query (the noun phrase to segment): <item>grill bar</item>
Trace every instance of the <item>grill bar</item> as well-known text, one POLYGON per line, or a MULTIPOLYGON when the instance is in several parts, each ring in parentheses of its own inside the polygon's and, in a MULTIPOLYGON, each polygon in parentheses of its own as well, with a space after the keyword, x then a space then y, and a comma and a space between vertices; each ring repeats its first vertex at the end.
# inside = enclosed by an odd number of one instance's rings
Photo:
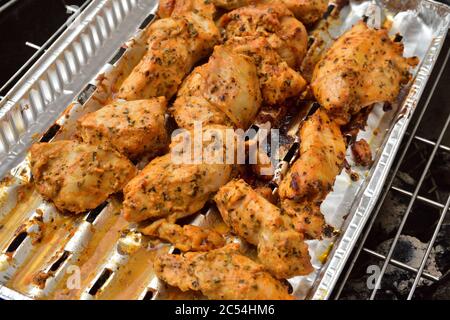
POLYGON ((3 5, 1 6, 0 7, 0 13, 1 13, 7 9, 11 6, 15 4, 15 3, 19 1, 17 0, 11 0, 9 1, 3 5))
MULTIPOLYGON (((370 298, 371 300, 375 299, 377 292, 387 268, 388 264, 391 259, 400 236, 413 206, 427 174, 430 167, 450 122, 450 113, 436 143, 428 160, 425 167, 423 172, 415 189, 409 203, 407 208, 394 239, 385 261, 382 267, 381 272, 377 280, 375 287, 372 292, 370 298)), ((431 101, 431 96, 428 96, 427 102, 431 101)), ((450 52, 450 50, 447 54, 447 58, 450 52)), ((430 242, 432 246, 433 243, 430 242)))
MULTIPOLYGON (((417 196, 417 200, 419 200, 434 207, 439 209, 443 209, 445 206, 445 205, 422 196, 417 196)), ((414 195, 410 192, 394 186, 391 186, 391 189, 405 195, 412 197, 414 195)))
POLYGON ((420 279, 424 274, 424 269, 426 265, 427 260, 430 254, 437 237, 438 234, 441 228, 442 224, 450 206, 450 196, 449 196, 446 203, 445 207, 442 211, 439 220, 433 233, 433 235, 429 243, 428 244, 425 254, 422 260, 418 271, 414 280, 413 286, 412 287, 408 295, 407 300, 411 300, 414 294, 420 279))
MULTIPOLYGON (((421 142, 425 143, 429 145, 434 146, 436 143, 430 140, 421 137, 416 135, 415 137, 414 135, 414 139, 421 142)), ((439 144, 439 148, 445 151, 446 151, 450 152, 450 147, 441 144, 440 146, 439 144)))
MULTIPOLYGON (((394 266, 401 268, 407 271, 410 271, 416 273, 418 272, 418 269, 410 266, 395 259, 391 259, 390 263, 394 266)), ((367 248, 363 248, 363 251, 367 253, 372 256, 381 260, 386 260, 386 256, 377 252, 367 248)), ((429 280, 434 281, 438 281, 441 279, 426 272, 423 272, 423 277, 429 280)))
MULTIPOLYGON (((367 239, 390 189, 393 187, 393 183, 403 161, 404 160, 409 148, 416 136, 416 133, 423 118, 439 82, 444 71, 450 55, 450 51, 447 51, 444 59, 437 73, 424 104, 410 133, 402 150, 397 157, 396 163, 392 170, 390 175, 386 181, 384 189, 379 198, 378 203, 366 225, 365 230, 360 237, 359 244, 353 252, 353 256, 347 265, 347 269, 341 278, 341 282, 337 288, 333 299, 339 299, 348 280, 355 266, 356 262, 364 248, 367 239)), ((386 260, 388 264, 390 261, 386 260)))
MULTIPOLYGON (((53 44, 53 43, 72 22, 91 2, 93 0, 87 0, 80 8, 80 9, 73 13, 70 19, 59 28, 43 45, 38 48, 38 46, 32 48, 37 49, 37 50, 25 64, 0 88, 0 94, 2 93, 11 85, 22 75, 24 71, 28 70, 31 64, 39 58, 41 54, 45 52, 45 50, 53 44)), ((10 5, 14 4, 16 1, 11 1, 10 5)), ((6 97, 2 95, 0 100, 1 100, 6 97)), ((5 6, 9 4, 7 3, 5 6)))

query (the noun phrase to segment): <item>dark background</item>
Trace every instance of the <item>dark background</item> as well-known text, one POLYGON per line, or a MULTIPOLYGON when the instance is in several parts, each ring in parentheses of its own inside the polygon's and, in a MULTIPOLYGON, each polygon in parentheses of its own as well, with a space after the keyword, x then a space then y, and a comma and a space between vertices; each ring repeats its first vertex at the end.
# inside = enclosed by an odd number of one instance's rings
MULTIPOLYGON (((0 87, 15 74, 18 69, 34 54, 36 50, 25 45, 27 41, 40 46, 46 42, 70 17, 65 6, 70 5, 80 6, 89 0, 19 0, 0 14, 0 87)), ((0 0, 0 7, 9 1, 7 0, 0 0)), ((0 95, 4 95, 7 92, 1 92, 0 95)))

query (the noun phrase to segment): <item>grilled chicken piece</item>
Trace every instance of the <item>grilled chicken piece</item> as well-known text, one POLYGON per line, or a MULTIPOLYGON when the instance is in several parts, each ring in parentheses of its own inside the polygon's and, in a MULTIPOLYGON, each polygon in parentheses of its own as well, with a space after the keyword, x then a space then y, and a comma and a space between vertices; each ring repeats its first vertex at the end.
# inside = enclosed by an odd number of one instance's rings
POLYGON ((191 150, 191 144, 187 145, 178 139, 182 134, 173 138, 170 153, 154 159, 133 179, 127 184, 124 190, 125 199, 124 204, 124 215, 127 220, 137 222, 149 219, 167 218, 171 222, 199 211, 210 197, 223 185, 231 179, 233 171, 233 166, 225 161, 226 148, 216 149, 216 143, 227 142, 225 127, 219 126, 203 127, 203 159, 192 158, 187 149, 191 150))
POLYGON ((79 131, 84 142, 108 148, 112 147, 129 157, 134 159, 143 154, 150 154, 155 155, 165 149, 168 144, 168 136, 165 127, 165 112, 167 105, 166 99, 162 97, 145 100, 139 100, 127 102, 118 102, 104 107, 95 112, 86 115, 78 120, 78 125, 79 131))
POLYGON ((148 34, 148 51, 139 63, 125 80, 121 86, 117 95, 118 99, 132 100, 145 99, 153 97, 164 96, 169 99, 175 94, 184 77, 188 74, 195 63, 209 54, 219 39, 219 32, 213 21, 198 14, 191 12, 180 16, 158 20, 149 27, 148 34))
POLYGON ((273 3, 269 4, 262 4, 254 6, 246 6, 232 11, 222 16, 219 23, 220 27, 224 28, 226 38, 231 39, 237 37, 265 37, 270 45, 291 68, 298 68, 301 64, 302 60, 306 53, 308 38, 307 31, 301 22, 296 19, 283 3, 273 3))
POLYGON ((225 29, 225 34, 226 38, 231 39, 235 37, 266 37, 269 43, 278 53, 283 60, 291 67, 295 69, 301 65, 302 60, 306 53, 306 48, 308 44, 308 35, 305 28, 301 22, 297 20, 282 2, 272 4, 262 4, 254 6, 243 7, 232 11, 222 16, 218 25, 225 29))
POLYGON ((225 241, 222 235, 214 230, 191 225, 187 225, 181 226, 177 224, 171 223, 163 219, 161 219, 146 227, 140 229, 139 231, 145 235, 152 236, 168 241, 174 245, 175 247, 184 252, 189 251, 207 251, 219 248, 225 245, 225 241))
POLYGON ((369 145, 365 139, 360 139, 362 140, 357 141, 353 144, 352 145, 352 151, 354 158, 356 164, 359 165, 363 166, 368 167, 373 163, 372 157, 372 153, 369 145))
POLYGON ((216 9, 213 3, 207 0, 160 0, 157 14, 159 18, 165 18, 179 16, 184 14, 188 12, 194 12, 202 15, 210 19, 213 19, 216 9))
POLYGON ((320 203, 310 202, 306 202, 300 203, 294 200, 284 199, 281 203, 282 211, 289 215, 294 226, 295 230, 303 234, 308 238, 313 239, 321 239, 324 231, 325 225, 325 220, 323 215, 320 210, 320 203))
POLYGON ((214 193, 231 178, 232 167, 224 164, 177 164, 172 161, 170 153, 161 157, 156 158, 149 163, 138 175, 127 184, 124 190, 125 197, 124 206, 124 212, 126 220, 137 222, 149 219, 156 219, 165 217, 169 217, 171 221, 190 215, 198 211, 202 208, 213 193, 214 193))
POLYGON ((237 37, 229 40, 225 45, 231 49, 235 53, 243 54, 251 58, 257 67, 257 73, 264 102, 270 105, 276 105, 284 102, 287 98, 297 96, 305 89, 307 83, 300 74, 291 68, 288 65, 273 48, 268 39, 264 37, 237 37))
POLYGON ((274 4, 283 3, 296 17, 298 19, 305 24, 311 24, 315 22, 321 18, 326 11, 328 4, 328 0, 259 0, 213 0, 213 3, 217 6, 229 10, 237 9, 237 8, 245 6, 263 3, 274 4))
POLYGON ((278 278, 288 278, 299 275, 303 275, 311 273, 313 269, 310 262, 310 257, 308 251, 308 247, 303 240, 303 235, 295 231, 291 225, 291 221, 282 215, 280 209, 275 206, 254 190, 243 180, 235 180, 230 182, 221 188, 214 198, 218 208, 226 224, 237 234, 252 244, 257 246, 259 260, 271 274, 278 278))
POLYGON ((58 141, 56 142, 34 144, 30 150, 31 169, 37 190, 41 194, 52 201, 59 210, 80 213, 95 208, 107 199, 109 195, 121 190, 127 182, 135 176, 137 170, 129 160, 115 151, 104 150, 96 146, 74 141, 58 141))
POLYGON ((346 149, 345 142, 338 125, 329 119, 325 110, 320 108, 308 119, 304 123, 300 131, 300 157, 295 162, 279 185, 279 194, 282 199, 294 199, 300 202, 304 200, 317 201, 322 201, 332 188, 336 177, 339 173, 345 159, 345 153, 346 149))
POLYGON ((154 269, 157 276, 162 280, 172 286, 178 287, 183 291, 191 290, 200 291, 207 297, 211 299, 241 300, 293 300, 292 296, 288 294, 287 289, 277 280, 264 270, 263 266, 240 254, 238 250, 239 246, 236 243, 222 248, 206 252, 198 253, 187 253, 180 255, 165 254, 157 257, 154 263, 154 269))
MULTIPOLYGON (((322 18, 326 11, 328 6, 329 0, 281 0, 293 13, 296 17, 306 25, 310 25, 322 18)), ((272 2, 276 2, 276 0, 269 0, 272 2)))
POLYGON ((176 100, 170 110, 179 126, 183 128, 192 128, 196 120, 204 125, 213 124, 220 124, 228 126, 233 126, 246 129, 256 116, 261 104, 261 95, 255 66, 249 58, 243 55, 235 53, 219 45, 207 63, 195 69, 184 82, 180 89, 176 100))
POLYGON ((332 117, 341 124, 347 123, 351 115, 357 113, 363 108, 378 102, 385 102, 394 103, 399 93, 401 85, 409 81, 410 77, 409 69, 417 63, 417 58, 406 58, 402 57, 403 45, 391 40, 386 29, 377 30, 369 28, 364 22, 360 21, 338 39, 334 43, 316 66, 313 75, 311 86, 317 100, 328 112, 332 117))

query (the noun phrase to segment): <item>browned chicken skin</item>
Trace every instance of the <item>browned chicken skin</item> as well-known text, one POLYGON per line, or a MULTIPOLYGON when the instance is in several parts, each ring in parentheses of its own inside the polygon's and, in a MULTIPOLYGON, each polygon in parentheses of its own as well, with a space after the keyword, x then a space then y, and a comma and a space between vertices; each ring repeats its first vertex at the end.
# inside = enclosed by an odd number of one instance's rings
POLYGON ((263 99, 266 104, 275 105, 283 102, 288 98, 300 95, 306 86, 306 82, 301 75, 293 69, 299 67, 306 52, 307 44, 307 33, 305 28, 282 3, 272 3, 270 4, 261 4, 254 6, 245 6, 225 14, 220 20, 219 25, 224 28, 226 41, 225 46, 230 48, 236 53, 244 54, 251 58, 257 69, 263 99))
POLYGON ((118 152, 101 149, 97 146, 71 141, 58 141, 56 142, 34 144, 30 150, 31 169, 37 190, 41 194, 52 201, 59 210, 65 210, 75 213, 80 213, 95 208, 107 199, 110 194, 120 191, 129 180, 136 174, 136 170, 132 163, 118 152))
POLYGON ((315 239, 321 239, 324 231, 325 225, 325 220, 323 215, 320 210, 320 203, 307 201, 303 202, 298 202, 294 200, 284 199, 281 204, 282 209, 284 213, 288 214, 291 219, 293 225, 295 230, 303 234, 308 238, 315 239))
MULTIPOLYGON (((204 140, 203 153, 209 155, 211 162, 203 161, 196 163, 188 163, 182 158, 184 153, 177 154, 178 144, 172 141, 170 153, 154 159, 133 179, 124 187, 124 215, 127 220, 137 222, 149 219, 167 218, 172 222, 178 219, 195 213, 201 209, 212 195, 223 185, 231 179, 233 171, 233 165, 215 157, 226 157, 222 152, 226 152, 226 148, 218 150, 213 149, 210 154, 208 148, 215 145, 216 138, 212 137, 208 140, 204 140)), ((221 126, 203 127, 204 138, 208 133, 216 133, 226 138, 225 127, 221 126)))
POLYGON ((124 206, 124 215, 127 220, 137 222, 149 219, 156 219, 170 216, 172 221, 182 217, 190 215, 200 210, 205 204, 212 194, 216 191, 231 178, 232 168, 224 164, 175 164, 171 159, 171 155, 168 154, 161 157, 156 158, 149 163, 138 175, 127 184, 124 190, 125 197, 124 206))
POLYGON ((277 300, 279 299, 290 300, 294 299, 288 293, 286 288, 277 280, 264 270, 263 266, 240 254, 238 250, 239 246, 235 244, 218 249, 202 253, 196 253, 192 252, 181 255, 177 255, 167 254, 158 256, 154 264, 154 269, 157 276, 170 285, 178 287, 183 291, 191 290, 200 291, 207 297, 211 299, 240 300, 238 299, 253 300, 277 300))
POLYGON ((78 126, 80 134, 84 142, 108 148, 114 148, 125 155, 134 159, 144 154, 150 154, 155 155, 165 149, 168 144, 168 137, 165 126, 165 112, 167 104, 165 97, 160 97, 153 99, 114 103, 104 107, 95 112, 90 113, 78 120, 78 126))
POLYGON ((372 153, 369 145, 365 139, 360 139, 360 140, 353 143, 352 146, 352 151, 356 165, 366 166, 367 167, 371 165, 373 161, 372 158, 372 153))
POLYGON ((394 42, 389 38, 387 29, 376 30, 368 27, 364 22, 360 21, 338 39, 333 44, 315 67, 311 84, 316 99, 327 111, 332 117, 342 125, 347 123, 351 115, 357 113, 363 108, 378 102, 385 102, 394 103, 399 93, 401 85, 409 81, 410 77, 409 69, 418 63, 416 58, 406 58, 402 57, 403 45, 399 42, 394 42))
POLYGON ((310 262, 310 257, 308 251, 308 246, 304 243, 302 234, 294 230, 288 217, 282 215, 281 210, 272 204, 254 190, 246 183, 242 180, 235 180, 230 182, 221 188, 214 198, 218 208, 226 224, 238 235, 242 237, 250 243, 256 245, 258 249, 258 257, 260 261, 271 274, 278 278, 288 278, 299 275, 303 275, 311 273, 313 269, 310 262))
POLYGON ((264 102, 270 105, 276 105, 283 102, 290 97, 299 96, 301 92, 305 89, 307 83, 300 74, 291 68, 279 55, 272 47, 269 42, 265 37, 242 37, 240 38, 233 38, 226 42, 225 46, 230 48, 236 53, 244 54, 252 59, 257 68, 257 74, 260 85, 262 95, 264 102))
POLYGON ((300 132, 300 157, 295 162, 279 186, 279 194, 282 199, 288 199, 318 201, 322 201, 331 190, 335 180, 341 169, 344 161, 346 148, 344 139, 342 135, 339 127, 335 122, 331 121, 324 110, 320 108, 302 125, 300 132))
POLYGON ((226 39, 232 39, 236 37, 265 37, 270 45, 290 67, 295 69, 299 67, 306 53, 307 47, 307 31, 301 22, 296 19, 283 3, 272 3, 270 4, 261 4, 254 6, 246 6, 232 11, 222 16, 219 22, 219 26, 224 28, 226 39))
POLYGON ((139 231, 145 235, 152 236, 168 241, 174 245, 175 247, 184 252, 189 251, 207 251, 219 248, 225 245, 225 241, 222 235, 214 230, 191 225, 186 225, 182 226, 168 222, 163 219, 161 219, 146 227, 140 229, 139 231))
POLYGON ((232 10, 241 7, 253 4, 265 3, 274 4, 282 3, 288 7, 288 8, 296 17, 298 19, 305 24, 311 24, 315 22, 321 18, 326 11, 328 4, 328 0, 213 0, 213 3, 218 7, 224 8, 228 10, 232 10))
POLYGON ((183 79, 189 72, 196 62, 209 54, 219 39, 219 32, 213 21, 199 14, 189 12, 179 16, 158 20, 152 24, 147 32, 148 36, 148 51, 139 63, 125 80, 118 91, 117 98, 127 100, 147 99, 153 97, 164 96, 169 99, 175 94, 183 79))
POLYGON ((214 5, 211 1, 207 0, 159 0, 159 5, 157 14, 159 18, 165 18, 178 16, 188 12, 194 12, 202 15, 208 18, 213 19, 216 9, 214 5))
POLYGON ((249 58, 244 55, 236 53, 222 46, 217 46, 208 63, 194 69, 180 88, 177 98, 170 110, 179 126, 185 128, 192 128, 195 121, 200 122, 204 125, 215 124, 247 128, 256 116, 261 104, 261 95, 255 66, 249 58))

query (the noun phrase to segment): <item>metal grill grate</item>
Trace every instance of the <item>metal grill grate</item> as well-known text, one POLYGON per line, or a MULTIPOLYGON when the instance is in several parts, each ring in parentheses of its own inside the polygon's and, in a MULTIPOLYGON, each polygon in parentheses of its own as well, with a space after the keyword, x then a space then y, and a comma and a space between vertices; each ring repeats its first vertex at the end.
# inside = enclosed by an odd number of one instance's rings
MULTIPOLYGON (((434 80, 428 83, 428 96, 424 95, 416 113, 416 119, 411 124, 401 150, 398 155, 374 211, 363 232, 355 249, 333 294, 334 299, 348 298, 348 294, 351 280, 361 276, 362 272, 366 271, 366 281, 368 269, 363 270, 372 260, 380 268, 374 271, 373 286, 365 285, 364 293, 358 292, 356 296, 372 299, 382 298, 380 293, 388 268, 399 268, 408 274, 407 282, 409 286, 404 297, 409 300, 414 298, 420 281, 427 280, 433 282, 439 282, 443 277, 427 272, 426 266, 445 218, 448 214, 450 203, 450 195, 439 187, 436 182, 445 177, 435 177, 430 170, 437 161, 436 156, 438 152, 450 153, 450 147, 444 144, 445 139, 449 140, 450 106, 430 103, 435 95, 436 87, 440 90, 445 90, 446 80, 441 78, 446 68, 450 53, 449 46, 450 39, 447 35, 446 44, 436 67, 434 80), (400 238, 405 235, 405 225, 421 223, 412 214, 416 205, 422 205, 438 212, 430 225, 415 226, 426 230, 430 228, 426 243, 426 247, 418 265, 413 266, 398 259, 400 238), (402 216, 387 250, 383 253, 371 248, 372 239, 377 237, 375 225, 385 202, 387 198, 391 194, 398 197, 403 197, 407 204, 402 211, 402 216), (411 175, 417 175, 417 182, 408 189, 395 185, 404 169, 411 175), (430 121, 430 114, 434 113, 436 108, 440 108, 444 115, 439 121, 430 121), (426 137, 427 132, 434 131, 434 137, 430 138, 426 137)), ((446 169, 450 171, 450 160, 446 169)), ((428 214, 421 217, 430 218, 428 214)))

